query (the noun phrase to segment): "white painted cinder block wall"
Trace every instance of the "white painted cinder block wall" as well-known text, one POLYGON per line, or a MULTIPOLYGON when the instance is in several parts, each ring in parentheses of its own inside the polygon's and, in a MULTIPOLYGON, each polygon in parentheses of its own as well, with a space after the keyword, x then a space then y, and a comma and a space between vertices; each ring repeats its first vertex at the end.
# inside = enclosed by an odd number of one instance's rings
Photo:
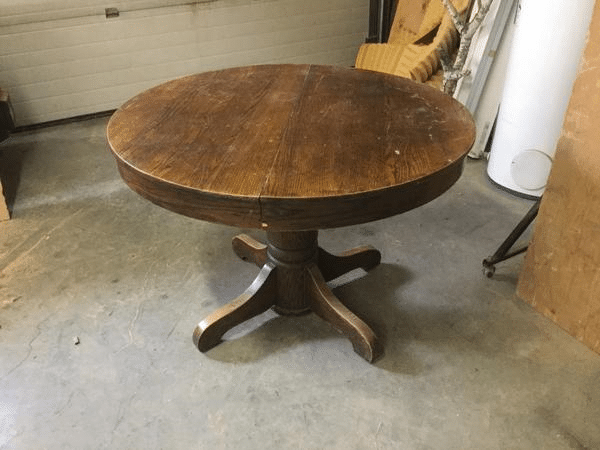
POLYGON ((18 3, 0 0, 0 85, 9 92, 14 107, 17 125, 21 126, 114 109, 136 93, 166 80, 192 73, 242 65, 270 63, 309 63, 351 66, 359 46, 364 40, 368 30, 368 0, 215 0, 207 2, 189 2, 173 0, 123 0, 104 5, 96 0, 28 0, 18 3), (104 8, 115 6, 120 10, 119 17, 107 18, 104 8))

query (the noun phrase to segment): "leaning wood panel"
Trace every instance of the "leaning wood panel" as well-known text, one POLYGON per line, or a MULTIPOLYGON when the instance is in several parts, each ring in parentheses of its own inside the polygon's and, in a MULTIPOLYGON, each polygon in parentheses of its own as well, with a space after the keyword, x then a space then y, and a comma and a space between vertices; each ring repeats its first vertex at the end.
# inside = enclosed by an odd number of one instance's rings
POLYGON ((8 220, 10 218, 9 213, 3 193, 2 183, 0 180, 0 221, 8 220))
POLYGON ((600 2, 596 2, 588 40, 565 120, 562 134, 557 147, 556 157, 534 230, 534 234, 519 281, 518 295, 571 334, 594 350, 600 353, 600 81, 600 2))

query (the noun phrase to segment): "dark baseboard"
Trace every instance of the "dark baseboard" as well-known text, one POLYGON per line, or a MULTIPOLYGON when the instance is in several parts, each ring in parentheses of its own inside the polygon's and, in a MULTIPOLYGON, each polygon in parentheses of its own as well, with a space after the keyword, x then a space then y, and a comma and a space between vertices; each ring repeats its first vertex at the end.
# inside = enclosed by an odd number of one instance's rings
POLYGON ((13 134, 18 133, 25 132, 47 128, 66 124, 84 121, 99 118, 108 117, 112 115, 115 111, 114 109, 110 110, 87 114, 77 116, 39 123, 21 126, 17 126, 12 132, 13 134))

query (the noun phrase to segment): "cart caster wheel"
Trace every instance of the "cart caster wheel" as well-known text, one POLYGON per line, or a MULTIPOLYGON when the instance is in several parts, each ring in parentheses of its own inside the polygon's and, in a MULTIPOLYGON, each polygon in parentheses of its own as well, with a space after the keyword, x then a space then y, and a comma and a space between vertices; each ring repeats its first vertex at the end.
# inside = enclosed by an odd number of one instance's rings
POLYGON ((495 266, 493 265, 486 264, 485 260, 484 262, 483 271, 484 275, 488 278, 492 278, 495 273, 495 266))

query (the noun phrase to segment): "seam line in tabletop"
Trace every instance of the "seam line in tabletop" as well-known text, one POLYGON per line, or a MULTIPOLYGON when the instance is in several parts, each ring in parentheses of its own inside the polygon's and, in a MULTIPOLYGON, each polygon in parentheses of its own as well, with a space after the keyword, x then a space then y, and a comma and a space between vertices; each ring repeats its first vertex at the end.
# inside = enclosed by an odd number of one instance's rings
POLYGON ((291 111, 280 142, 281 142, 274 157, 269 170, 259 191, 258 198, 257 197, 261 222, 265 228, 268 224, 264 223, 263 205, 262 202, 263 194, 271 179, 272 174, 279 157, 284 146, 289 146, 288 139, 287 141, 288 134, 291 128, 290 125, 297 115, 298 115, 300 106, 305 95, 305 88, 313 68, 313 65, 309 65, 308 69, 304 78, 303 84, 294 106, 291 111))

